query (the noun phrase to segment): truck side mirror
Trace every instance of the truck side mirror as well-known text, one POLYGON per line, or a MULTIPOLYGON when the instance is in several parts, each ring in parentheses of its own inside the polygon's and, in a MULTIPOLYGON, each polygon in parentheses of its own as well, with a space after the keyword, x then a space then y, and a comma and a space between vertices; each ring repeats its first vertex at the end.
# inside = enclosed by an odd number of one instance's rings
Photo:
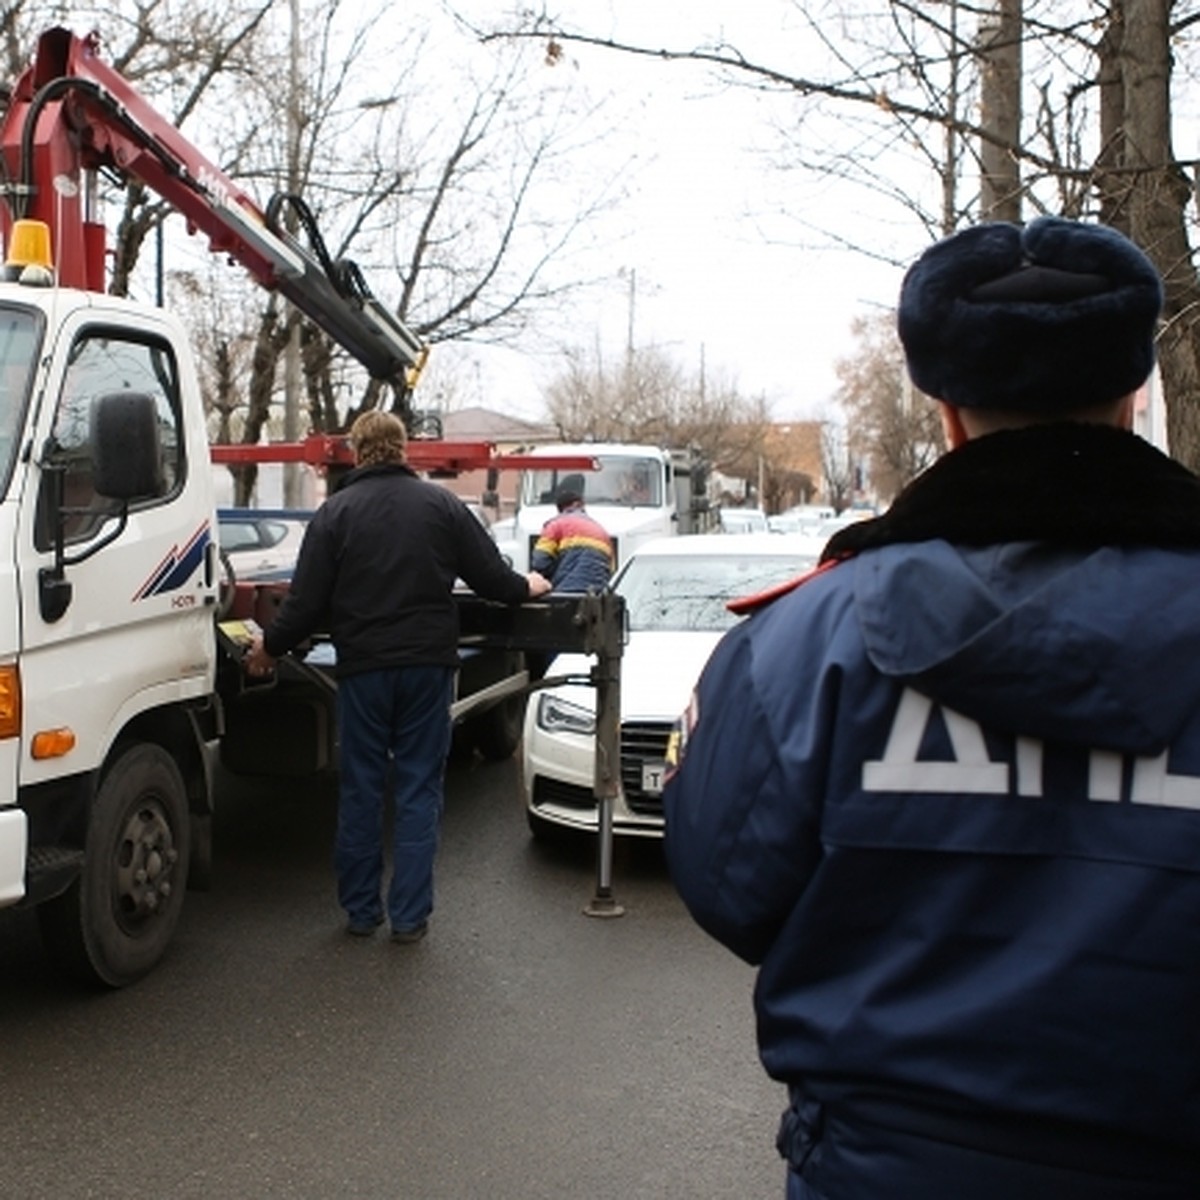
POLYGON ((91 444, 93 487, 100 496, 128 502, 138 498, 158 496, 162 489, 162 459, 159 426, 154 398, 144 393, 122 392, 100 396, 91 408, 90 440, 91 444))
POLYGON ((85 560, 120 536, 127 524, 129 501, 160 495, 162 488, 162 461, 159 427, 154 399, 144 393, 122 392, 101 396, 93 403, 90 414, 89 442, 92 488, 100 497, 121 502, 115 526, 104 536, 71 557, 65 554, 65 520, 68 512, 63 499, 65 464, 56 458, 54 443, 47 448, 44 467, 51 481, 54 566, 39 569, 39 609, 44 620, 51 623, 61 619, 71 602, 72 588, 65 575, 65 568, 85 560))

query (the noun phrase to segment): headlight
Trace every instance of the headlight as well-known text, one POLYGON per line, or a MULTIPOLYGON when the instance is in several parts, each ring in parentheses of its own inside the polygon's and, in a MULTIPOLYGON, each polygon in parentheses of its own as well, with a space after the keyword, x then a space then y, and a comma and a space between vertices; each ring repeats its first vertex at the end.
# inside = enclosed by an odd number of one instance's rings
POLYGON ((537 723, 539 728, 551 733, 564 732, 591 735, 595 732, 595 712, 580 705, 568 702, 549 693, 545 693, 539 698, 537 712, 537 723))

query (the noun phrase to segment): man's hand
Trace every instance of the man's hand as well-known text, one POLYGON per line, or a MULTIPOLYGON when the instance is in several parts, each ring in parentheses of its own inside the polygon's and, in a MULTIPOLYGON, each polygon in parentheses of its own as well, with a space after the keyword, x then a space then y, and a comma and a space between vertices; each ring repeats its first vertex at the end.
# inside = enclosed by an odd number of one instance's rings
POLYGON ((549 593, 553 584, 537 571, 529 571, 526 576, 528 584, 529 598, 533 599, 549 593))
POLYGON ((244 668, 251 677, 263 677, 269 675, 274 669, 277 660, 265 651, 262 635, 260 634, 254 637, 250 648, 242 660, 244 668))

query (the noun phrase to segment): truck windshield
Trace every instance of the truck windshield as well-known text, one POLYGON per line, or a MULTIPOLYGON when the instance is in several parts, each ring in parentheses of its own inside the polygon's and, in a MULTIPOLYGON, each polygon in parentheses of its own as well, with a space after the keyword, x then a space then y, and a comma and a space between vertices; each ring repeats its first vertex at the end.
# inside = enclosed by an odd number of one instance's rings
POLYGON ((0 306, 0 495, 7 495, 16 450, 20 444, 25 411, 33 376, 41 334, 41 319, 32 310, 0 306))
POLYGON ((658 459, 633 456, 596 456, 601 465, 601 470, 582 472, 552 469, 530 471, 525 474, 521 505, 553 504, 560 489, 582 493, 586 506, 662 506, 664 493, 664 464, 658 459))

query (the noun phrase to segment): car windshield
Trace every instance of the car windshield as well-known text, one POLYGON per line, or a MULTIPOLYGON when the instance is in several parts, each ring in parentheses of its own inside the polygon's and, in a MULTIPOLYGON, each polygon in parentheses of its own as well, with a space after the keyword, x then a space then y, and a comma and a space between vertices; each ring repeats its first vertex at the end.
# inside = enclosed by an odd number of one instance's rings
POLYGON ((18 445, 40 341, 40 318, 33 312, 26 309, 0 307, 0 493, 7 493, 15 450, 18 445))
POLYGON ((525 476, 522 499, 523 505, 554 504, 559 488, 581 493, 586 506, 661 506, 663 502, 663 464, 657 459, 634 456, 605 456, 598 459, 601 468, 596 471, 585 471, 546 469, 529 471, 525 476))
POLYGON ((756 593, 804 572, 815 564, 815 558, 805 558, 794 554, 764 555, 713 554, 668 556, 634 555, 613 586, 625 599, 630 631, 725 631, 739 619, 726 608, 727 601, 756 593))

